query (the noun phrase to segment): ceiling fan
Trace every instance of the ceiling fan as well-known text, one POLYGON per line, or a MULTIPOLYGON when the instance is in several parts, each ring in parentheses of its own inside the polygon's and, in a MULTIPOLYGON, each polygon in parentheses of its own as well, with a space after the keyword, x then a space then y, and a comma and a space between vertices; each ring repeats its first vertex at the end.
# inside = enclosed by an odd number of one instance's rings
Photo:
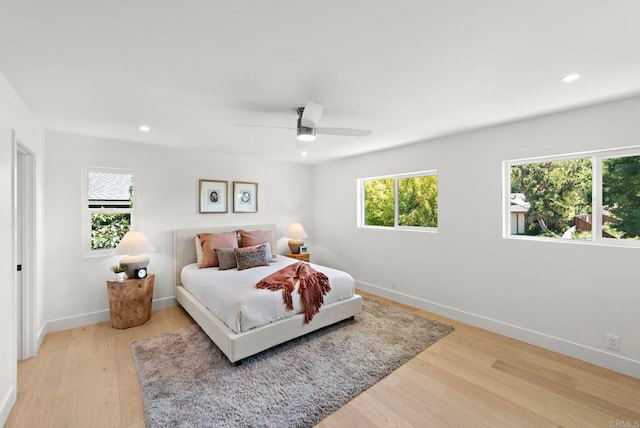
POLYGON ((296 129, 297 133, 296 138, 300 141, 312 141, 316 139, 316 135, 327 135, 350 136, 358 137, 371 135, 372 131, 352 128, 341 128, 319 127, 317 126, 321 118, 324 107, 319 104, 311 102, 307 102, 305 106, 297 109, 298 118, 296 128, 283 127, 264 125, 236 125, 239 126, 264 127, 271 128, 296 129))

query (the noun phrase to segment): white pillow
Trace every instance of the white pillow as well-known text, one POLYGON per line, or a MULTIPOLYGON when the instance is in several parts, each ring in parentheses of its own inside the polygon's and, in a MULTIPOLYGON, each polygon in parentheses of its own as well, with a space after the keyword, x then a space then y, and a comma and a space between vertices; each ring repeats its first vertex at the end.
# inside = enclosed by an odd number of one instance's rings
POLYGON ((267 252, 267 258, 269 263, 271 263, 275 262, 275 261, 272 250, 271 249, 271 245, 269 241, 266 241, 263 243, 259 245, 265 245, 267 252))

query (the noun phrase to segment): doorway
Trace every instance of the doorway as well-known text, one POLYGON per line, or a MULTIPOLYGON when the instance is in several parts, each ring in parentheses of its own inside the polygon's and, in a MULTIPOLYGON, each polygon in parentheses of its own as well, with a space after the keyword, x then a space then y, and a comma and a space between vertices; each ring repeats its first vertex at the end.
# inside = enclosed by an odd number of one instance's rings
POLYGON ((14 248, 16 264, 15 286, 16 304, 16 323, 17 359, 19 360, 35 356, 35 223, 35 155, 29 148, 18 139, 14 132, 13 138, 15 154, 14 173, 14 211, 15 243, 14 248))

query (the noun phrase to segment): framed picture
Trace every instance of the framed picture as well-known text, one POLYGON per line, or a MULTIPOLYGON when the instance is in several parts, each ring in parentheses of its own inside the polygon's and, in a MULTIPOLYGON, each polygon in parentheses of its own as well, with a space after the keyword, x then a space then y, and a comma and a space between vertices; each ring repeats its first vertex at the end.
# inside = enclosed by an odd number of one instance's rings
POLYGON ((233 181, 233 213, 254 213, 258 212, 258 184, 250 182, 241 182, 233 181))
POLYGON ((226 181, 210 180, 200 179, 199 184, 200 196, 199 211, 201 214, 216 213, 228 213, 228 208, 227 204, 228 182, 226 181))
POLYGON ((301 246, 300 249, 300 253, 303 254, 308 252, 306 251, 308 251, 306 246, 301 246))

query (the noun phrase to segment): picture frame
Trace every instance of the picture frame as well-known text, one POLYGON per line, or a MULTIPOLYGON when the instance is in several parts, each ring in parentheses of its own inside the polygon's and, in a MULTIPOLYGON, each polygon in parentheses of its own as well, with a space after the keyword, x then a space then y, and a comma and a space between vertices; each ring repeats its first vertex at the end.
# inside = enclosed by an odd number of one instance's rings
POLYGON ((300 249, 300 254, 304 254, 308 252, 308 250, 306 246, 301 246, 300 249))
POLYGON ((202 214, 207 214, 228 213, 228 181, 217 180, 199 179, 199 212, 202 214))
POLYGON ((247 182, 233 181, 233 213, 258 213, 258 183, 252 182, 247 182))

